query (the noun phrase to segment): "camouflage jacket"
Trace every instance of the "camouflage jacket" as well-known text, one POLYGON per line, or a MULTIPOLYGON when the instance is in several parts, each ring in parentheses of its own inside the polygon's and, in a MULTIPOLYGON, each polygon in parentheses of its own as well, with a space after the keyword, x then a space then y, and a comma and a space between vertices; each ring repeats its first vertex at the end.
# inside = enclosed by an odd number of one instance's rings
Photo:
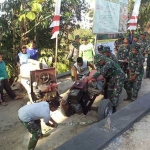
POLYGON ((126 48, 129 48, 123 45, 122 44, 119 48, 117 55, 117 59, 120 60, 124 60, 129 58, 129 50, 126 48))
POLYGON ((118 50, 120 45, 124 44, 123 43, 123 40, 116 40, 114 43, 115 49, 118 50))
POLYGON ((141 74, 143 73, 143 56, 139 53, 136 55, 132 53, 130 53, 129 58, 128 67, 131 72, 131 74, 138 74, 136 75, 141 74))
POLYGON ((146 48, 148 45, 148 40, 146 39, 142 40, 144 39, 140 39, 141 47, 143 50, 146 50, 146 48))
POLYGON ((92 76, 95 78, 96 78, 100 75, 104 75, 102 76, 106 79, 107 78, 116 78, 118 74, 119 75, 122 75, 124 78, 124 74, 122 70, 118 64, 117 64, 113 61, 108 58, 105 58, 105 64, 101 66, 100 63, 97 67, 97 72, 92 76))
POLYGON ((140 53, 144 56, 145 56, 143 48, 142 49, 143 46, 141 41, 137 42, 133 42, 131 45, 131 49, 130 54, 132 50, 132 45, 137 44, 140 46, 140 53))
POLYGON ((112 52, 109 58, 110 59, 117 63, 118 63, 118 61, 116 57, 112 52))
POLYGON ((68 59, 70 59, 72 61, 76 62, 76 61, 79 56, 79 48, 81 44, 79 43, 74 42, 70 45, 69 49, 70 51, 69 52, 68 59))
POLYGON ((148 56, 149 59, 150 57, 150 46, 149 44, 146 48, 146 52, 148 56))

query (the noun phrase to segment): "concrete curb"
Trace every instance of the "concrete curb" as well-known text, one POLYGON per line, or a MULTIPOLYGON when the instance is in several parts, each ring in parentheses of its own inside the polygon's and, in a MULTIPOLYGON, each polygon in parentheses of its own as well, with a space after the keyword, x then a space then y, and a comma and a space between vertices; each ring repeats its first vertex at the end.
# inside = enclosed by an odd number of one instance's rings
POLYGON ((63 144, 54 150, 101 150, 118 136, 120 135, 131 127, 132 127, 132 125, 144 116, 150 111, 150 93, 148 93, 141 97, 136 100, 136 101, 129 104, 108 118, 105 119, 93 125, 89 128, 83 132, 79 134, 70 140, 63 144))
POLYGON ((57 79, 71 75, 71 71, 67 71, 69 72, 65 72, 57 75, 57 79))

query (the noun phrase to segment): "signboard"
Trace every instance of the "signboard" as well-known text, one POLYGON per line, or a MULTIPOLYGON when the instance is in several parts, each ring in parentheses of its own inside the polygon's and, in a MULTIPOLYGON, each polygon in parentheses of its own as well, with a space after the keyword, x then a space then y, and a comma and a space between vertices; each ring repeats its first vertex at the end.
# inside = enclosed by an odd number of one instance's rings
POLYGON ((125 33, 127 31, 128 13, 128 0, 95 0, 95 9, 93 25, 93 33, 96 34, 105 34, 110 33, 108 34, 119 33, 125 33))

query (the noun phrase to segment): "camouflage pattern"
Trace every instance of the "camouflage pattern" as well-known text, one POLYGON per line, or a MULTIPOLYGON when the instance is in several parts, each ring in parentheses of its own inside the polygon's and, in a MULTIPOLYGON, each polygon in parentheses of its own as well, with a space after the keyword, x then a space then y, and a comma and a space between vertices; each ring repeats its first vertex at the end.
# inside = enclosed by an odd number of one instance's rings
POLYGON ((128 61, 129 57, 129 49, 128 51, 127 46, 123 45, 122 44, 119 48, 117 55, 118 63, 123 71, 125 72, 123 73, 127 73, 128 63, 124 62, 123 62, 126 58, 128 61))
POLYGON ((123 40, 116 40, 114 43, 115 48, 118 52, 119 46, 123 44, 123 40))
POLYGON ((118 104, 119 97, 122 91, 122 88, 124 84, 125 76, 125 75, 119 65, 115 63, 115 62, 104 56, 96 56, 98 61, 95 60, 95 62, 99 62, 100 60, 104 59, 105 61, 104 65, 97 64, 97 73, 94 74, 93 77, 96 78, 100 75, 104 75, 103 76, 108 82, 108 87, 107 91, 109 100, 112 102, 113 106, 115 106, 115 108, 118 104))
POLYGON ((109 59, 113 60, 115 63, 118 63, 118 59, 116 57, 113 53, 111 53, 109 59))
POLYGON ((147 56, 147 60, 146 73, 146 78, 150 78, 150 45, 148 45, 146 49, 147 56))
POLYGON ((22 124, 23 124, 26 129, 28 129, 28 131, 32 134, 32 138, 31 136, 28 147, 28 150, 34 149, 37 143, 39 138, 42 136, 41 125, 40 120, 32 121, 28 122, 24 122, 20 120, 22 124))
POLYGON ((99 63, 99 61, 107 59, 105 58, 107 57, 102 54, 96 54, 94 57, 94 62, 95 64, 99 63))
MULTIPOLYGON (((140 90, 141 86, 142 79, 143 75, 143 57, 140 52, 140 49, 138 49, 139 51, 139 53, 135 55, 136 54, 130 53, 129 58, 129 62, 128 66, 130 74, 130 76, 134 76, 136 74, 137 76, 135 80, 133 82, 129 81, 129 77, 128 77, 124 87, 126 91, 126 92, 131 94, 131 99, 134 100, 136 99, 138 95, 138 91, 140 90)), ((136 46, 133 47, 136 48, 136 46)))
POLYGON ((117 63, 118 63, 118 61, 116 57, 113 53, 112 54, 109 46, 105 46, 103 49, 102 53, 104 53, 109 52, 110 54, 109 58, 108 56, 105 57, 107 57, 117 63))
POLYGON ((141 45, 141 52, 144 57, 145 57, 146 49, 148 45, 148 40, 146 39, 140 39, 140 41, 139 41, 141 45))
POLYGON ((75 62, 76 62, 76 61, 79 56, 79 48, 81 44, 76 42, 73 42, 70 46, 69 48, 70 50, 68 57, 69 60, 75 62))

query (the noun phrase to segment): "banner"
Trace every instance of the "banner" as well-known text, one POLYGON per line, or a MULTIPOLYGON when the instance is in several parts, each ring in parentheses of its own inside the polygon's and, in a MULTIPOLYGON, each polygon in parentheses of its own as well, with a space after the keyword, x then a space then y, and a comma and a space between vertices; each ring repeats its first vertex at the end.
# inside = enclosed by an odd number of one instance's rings
POLYGON ((96 34, 104 34, 111 33, 109 34, 118 33, 125 33, 127 31, 128 13, 128 0, 95 0, 95 10, 94 14, 93 29, 93 33, 96 34))

